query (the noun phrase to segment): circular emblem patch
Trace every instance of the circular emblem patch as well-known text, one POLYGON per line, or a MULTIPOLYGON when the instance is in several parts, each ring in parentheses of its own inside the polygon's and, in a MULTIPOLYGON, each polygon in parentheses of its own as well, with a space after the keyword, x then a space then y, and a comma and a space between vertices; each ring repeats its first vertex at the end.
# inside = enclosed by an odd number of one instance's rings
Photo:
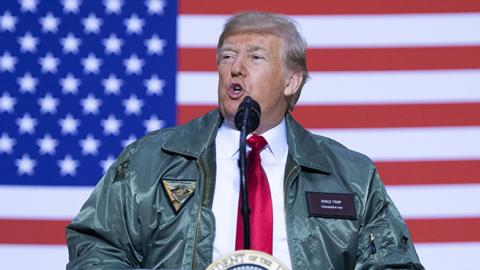
POLYGON ((289 270, 282 262, 270 255, 266 253, 254 250, 239 250, 221 257, 213 262, 206 270, 289 270))

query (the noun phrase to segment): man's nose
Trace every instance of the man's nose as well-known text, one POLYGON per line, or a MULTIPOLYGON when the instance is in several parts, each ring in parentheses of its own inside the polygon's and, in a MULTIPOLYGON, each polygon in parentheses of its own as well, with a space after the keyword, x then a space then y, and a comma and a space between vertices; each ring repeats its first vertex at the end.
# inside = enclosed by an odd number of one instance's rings
POLYGON ((231 69, 231 73, 232 77, 241 76, 245 76, 246 74, 246 72, 245 65, 243 57, 240 57, 240 56, 236 58, 232 65, 231 69))

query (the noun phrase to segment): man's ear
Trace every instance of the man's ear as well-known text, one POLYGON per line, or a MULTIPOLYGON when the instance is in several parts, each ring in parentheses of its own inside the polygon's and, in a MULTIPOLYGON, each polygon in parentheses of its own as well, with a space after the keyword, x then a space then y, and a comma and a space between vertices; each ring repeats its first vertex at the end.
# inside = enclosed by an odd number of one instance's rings
POLYGON ((287 96, 292 96, 299 90, 301 83, 303 75, 299 72, 291 72, 287 80, 286 86, 284 91, 284 95, 287 96))

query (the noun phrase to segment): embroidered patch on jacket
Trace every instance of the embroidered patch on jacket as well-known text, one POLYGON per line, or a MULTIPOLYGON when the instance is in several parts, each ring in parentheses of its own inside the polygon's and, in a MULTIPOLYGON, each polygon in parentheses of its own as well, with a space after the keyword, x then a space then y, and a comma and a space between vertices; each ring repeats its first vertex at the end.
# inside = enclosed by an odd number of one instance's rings
POLYGON ((354 194, 330 193, 310 192, 306 192, 306 197, 309 214, 310 217, 325 218, 331 218, 344 219, 357 220, 356 211, 354 201, 354 194))
POLYGON ((193 194, 195 190, 196 186, 196 181, 188 180, 162 180, 163 187, 168 196, 173 209, 175 211, 176 215, 186 203, 193 194))

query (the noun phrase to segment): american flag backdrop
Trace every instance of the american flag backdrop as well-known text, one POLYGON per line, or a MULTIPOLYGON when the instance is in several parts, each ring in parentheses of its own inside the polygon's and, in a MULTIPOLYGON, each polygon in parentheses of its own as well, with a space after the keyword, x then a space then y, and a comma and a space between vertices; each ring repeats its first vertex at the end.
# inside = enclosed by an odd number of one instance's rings
POLYGON ((125 145, 151 130, 183 123, 216 107, 216 99, 215 45, 226 18, 234 12, 253 9, 284 13, 297 20, 309 46, 307 59, 311 76, 293 113, 304 126, 317 133, 336 139, 351 148, 369 155, 375 162, 391 196, 407 221, 420 257, 427 269, 478 269, 477 258, 480 254, 480 1, 476 0, 295 0, 236 1, 206 0, 150 0, 142 1, 108 0, 97 1, 77 0, 46 1, 36 0, 1 0, 0 8, 0 269, 63 269, 67 261, 64 228, 77 212, 105 170, 125 145))

